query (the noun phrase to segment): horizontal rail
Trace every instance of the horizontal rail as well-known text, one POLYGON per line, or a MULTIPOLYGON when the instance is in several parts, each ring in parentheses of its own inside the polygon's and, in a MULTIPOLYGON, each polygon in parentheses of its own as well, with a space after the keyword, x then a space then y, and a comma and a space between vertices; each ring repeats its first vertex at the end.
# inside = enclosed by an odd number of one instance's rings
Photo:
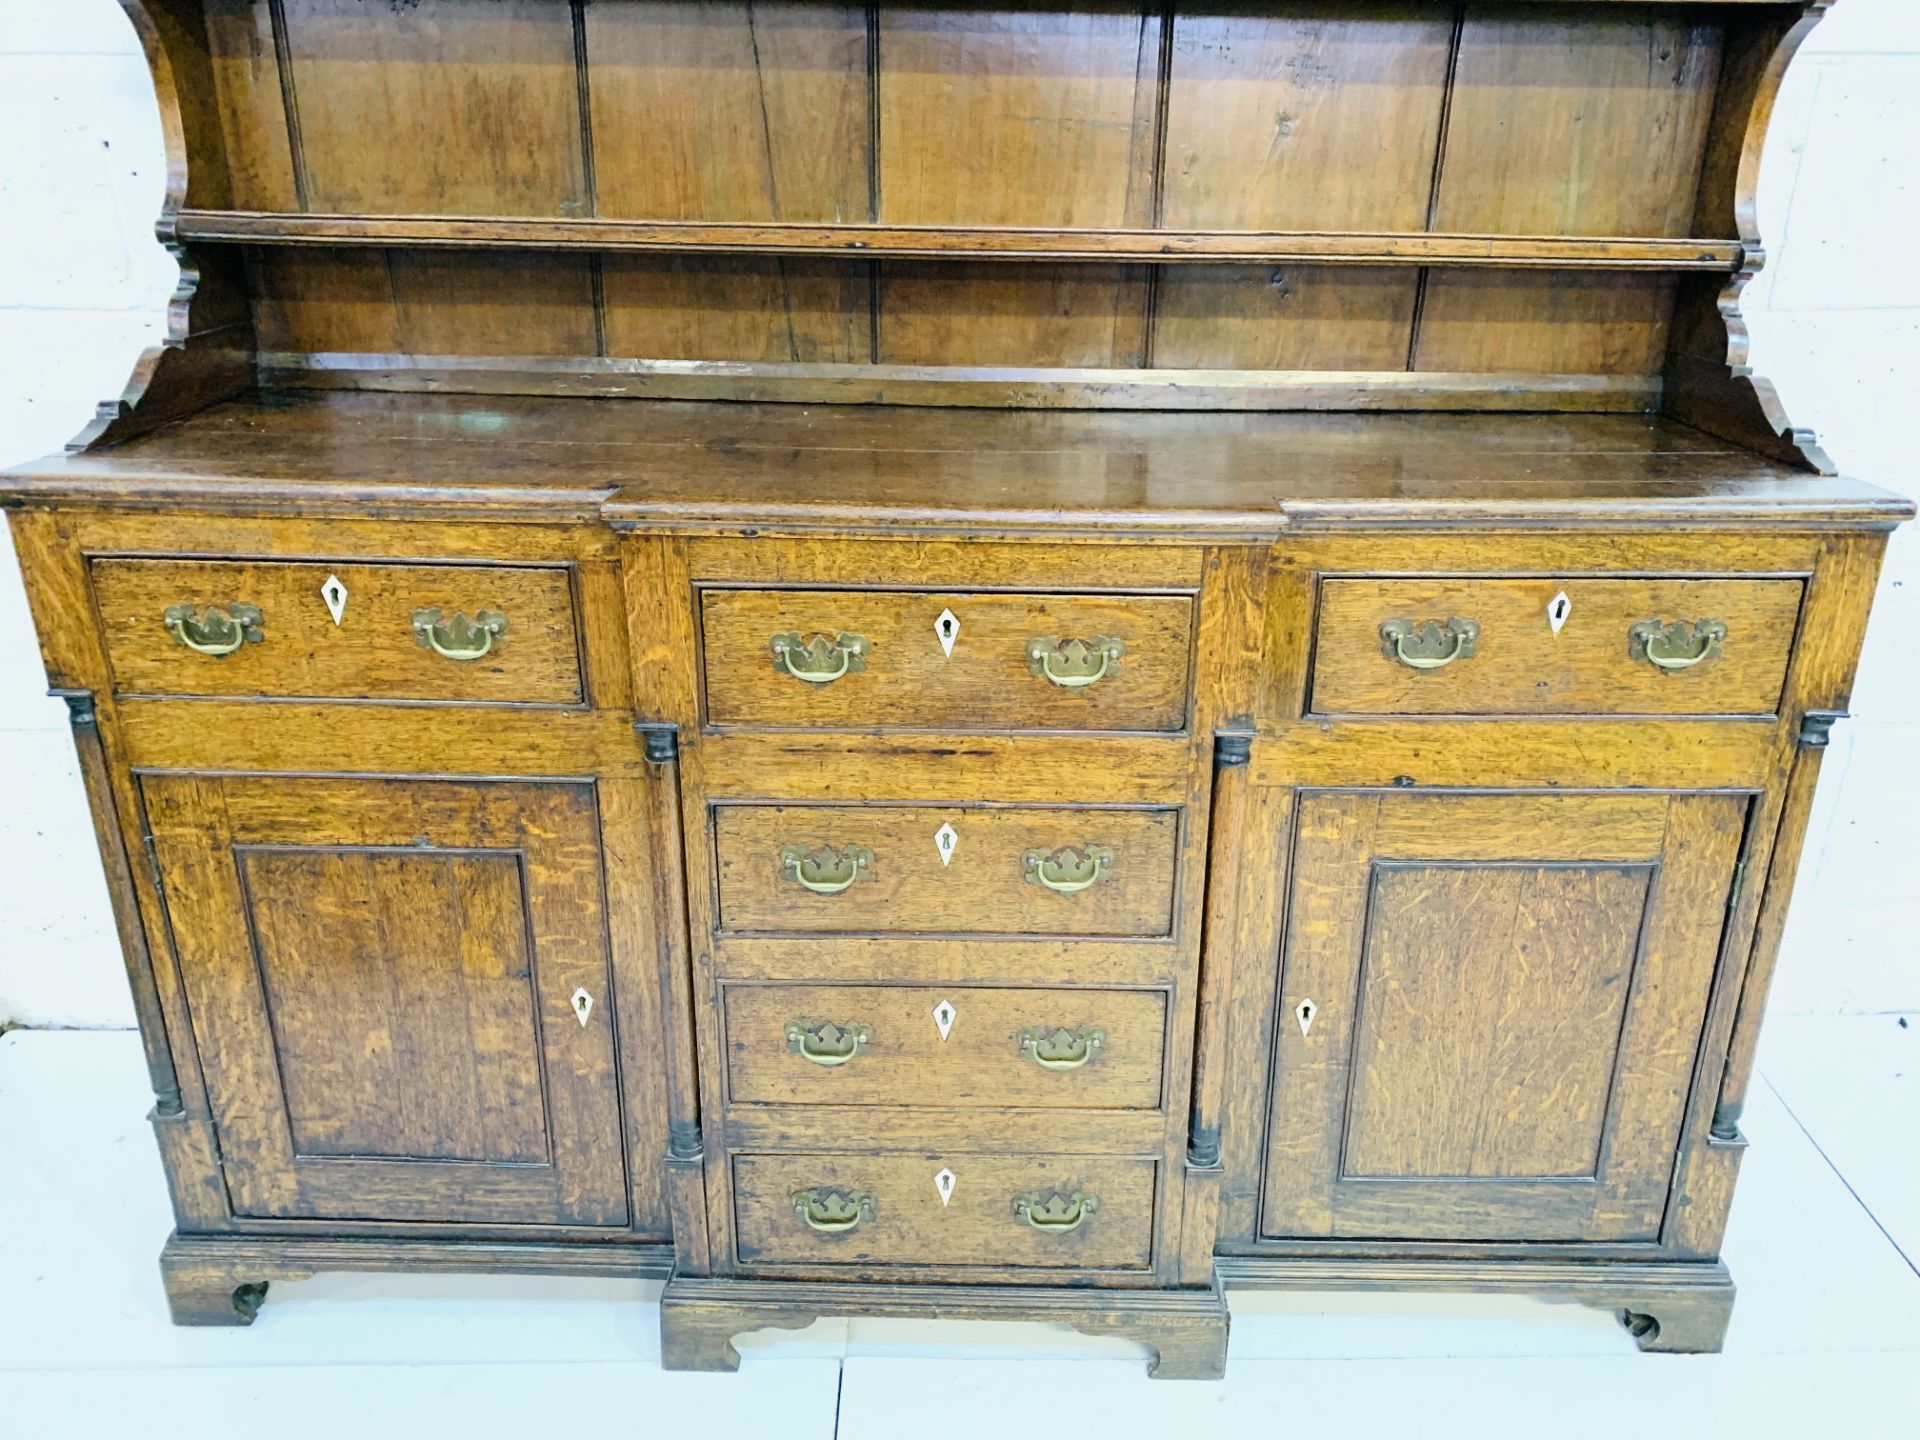
POLYGON ((174 236, 181 241, 273 245, 360 246, 822 256, 897 259, 1195 264, 1472 265, 1513 268, 1736 272, 1746 263, 1744 246, 1726 239, 1467 235, 1400 232, 1291 232, 696 222, 512 217, 372 216, 185 210, 174 219, 174 236))

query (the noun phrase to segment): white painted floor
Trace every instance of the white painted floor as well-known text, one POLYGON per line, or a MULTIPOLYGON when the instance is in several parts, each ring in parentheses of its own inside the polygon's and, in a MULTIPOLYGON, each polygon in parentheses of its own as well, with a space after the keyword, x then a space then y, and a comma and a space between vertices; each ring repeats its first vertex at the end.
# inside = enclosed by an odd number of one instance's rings
POLYGON ((1773 1019, 1745 1126, 1752 1140, 1726 1251, 1742 1293, 1724 1356, 1643 1357, 1609 1316, 1576 1307, 1476 1297, 1235 1296, 1229 1378, 1217 1384, 1147 1381, 1135 1346, 1028 1325, 940 1325, 854 1320, 744 1338, 738 1376, 666 1374, 657 1367, 656 1286, 607 1282, 441 1277, 330 1277, 279 1286, 250 1331, 170 1328, 154 1261, 170 1222, 157 1158, 145 1124, 144 1069, 132 1034, 16 1032, 0 1038, 0 1440, 253 1434, 280 1440, 630 1435, 865 1440, 1096 1440, 1191 1433, 1285 1437, 1661 1437, 1920 1438, 1920 1016, 1773 1019))

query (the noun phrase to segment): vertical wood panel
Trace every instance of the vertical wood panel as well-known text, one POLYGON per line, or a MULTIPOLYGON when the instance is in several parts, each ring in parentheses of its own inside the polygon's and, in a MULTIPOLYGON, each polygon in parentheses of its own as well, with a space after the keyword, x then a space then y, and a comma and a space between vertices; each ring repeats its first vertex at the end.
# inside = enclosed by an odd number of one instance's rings
POLYGON ((860 221, 869 217, 867 41, 863 7, 736 3, 694 4, 638 0, 587 6, 587 46, 599 211, 612 217, 715 221, 860 221))
POLYGON ((598 349, 589 259, 582 256, 542 256, 505 252, 394 251, 389 254, 401 349, 416 354, 591 356, 598 349))
POLYGON ((588 213, 571 11, 553 0, 413 0, 377 5, 362 0, 285 0, 287 35, 310 186, 310 203, 316 211, 570 216, 588 213))
POLYGON ((1418 271, 1409 267, 1286 266, 1282 267, 1166 267, 1159 278, 1154 319, 1153 364, 1159 368, 1204 368, 1398 370, 1405 368, 1418 271))
POLYGON ((1435 269, 1429 274, 1413 368, 1424 371, 1575 373, 1625 375, 1657 373, 1662 366, 1673 293, 1673 277, 1659 274, 1435 269))
MULTIPOLYGON (((1160 7, 1102 2, 1071 12, 1044 5, 957 6, 933 10, 882 9, 879 18, 879 207, 887 223, 1094 226, 1142 226, 1152 222, 1154 94, 1160 47, 1160 7)), ((890 267, 879 291, 878 358, 891 363, 1127 366, 1143 362, 1150 272, 1143 268, 1094 266, 1004 269, 956 265, 890 267)))
POLYGON ((1580 7, 1502 3, 1470 5, 1462 34, 1434 229, 1445 232, 1676 236, 1688 234, 1720 61, 1722 29, 1671 5, 1580 7))
POLYGON ((392 283, 386 251, 259 248, 248 252, 248 270, 258 342, 263 351, 390 353, 401 350, 392 283))
POLYGON ((233 207, 243 210, 299 210, 289 126, 269 7, 265 0, 205 0, 208 46, 218 116, 225 147, 233 207))
POLYGON ((775 258, 609 256, 603 263, 606 348, 611 355, 658 359, 860 363, 871 359, 871 285, 865 264, 775 258))
POLYGON ((1092 265, 1001 265, 986 262, 974 264, 897 264, 883 268, 877 360, 901 364, 1080 366, 1115 367, 1141 364, 1141 301, 1144 291, 1143 267, 1092 265))
POLYGON ((1321 0, 1261 4, 1227 3, 1175 18, 1169 91, 1162 223, 1171 228, 1346 230, 1419 230, 1425 225, 1447 73, 1452 19, 1447 7, 1415 0, 1369 0, 1335 7, 1321 0))

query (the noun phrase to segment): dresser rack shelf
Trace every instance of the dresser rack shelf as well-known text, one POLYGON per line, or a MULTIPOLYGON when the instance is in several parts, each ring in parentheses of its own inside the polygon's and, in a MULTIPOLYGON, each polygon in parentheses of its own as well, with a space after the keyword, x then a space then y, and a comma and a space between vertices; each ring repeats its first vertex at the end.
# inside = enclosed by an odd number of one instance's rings
POLYGON ((1733 273, 1742 269, 1748 251, 1739 241, 1697 238, 1439 234, 1435 233, 1052 228, 859 224, 739 223, 548 217, 318 214, 187 209, 179 214, 172 231, 180 241, 285 246, 381 246, 456 249, 816 256, 843 258, 1181 264, 1303 263, 1369 265, 1439 265, 1733 273))

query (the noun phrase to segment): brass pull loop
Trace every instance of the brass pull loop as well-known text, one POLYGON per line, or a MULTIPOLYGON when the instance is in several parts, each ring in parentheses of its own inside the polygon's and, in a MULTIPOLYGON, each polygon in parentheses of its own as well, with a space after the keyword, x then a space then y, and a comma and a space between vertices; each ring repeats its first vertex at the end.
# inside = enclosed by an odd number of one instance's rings
POLYGON ((812 1063, 827 1068, 841 1067, 867 1049, 873 1035, 872 1026, 858 1022, 842 1025, 803 1018, 788 1023, 785 1032, 788 1048, 812 1063))
POLYGON ((1013 1206, 1016 1216, 1035 1229, 1050 1233, 1063 1234, 1079 1228, 1099 1207, 1098 1196, 1076 1191, 1071 1197, 1058 1192, 1036 1192, 1014 1198, 1013 1206))
POLYGON ((782 868, 805 889, 816 894, 836 894, 846 890, 871 866, 874 856, 866 846, 853 845, 837 851, 832 846, 823 846, 810 851, 796 845, 782 847, 779 857, 782 868))
POLYGON ((1104 1046, 1107 1036, 1103 1030, 1082 1025, 1076 1029, 1033 1027, 1019 1031, 1018 1038, 1020 1053, 1045 1069, 1063 1071, 1082 1068, 1093 1060, 1104 1046))
POLYGON ((507 617, 499 611, 480 610, 470 619, 465 612, 455 612, 449 620, 437 607, 414 611, 410 621, 418 644, 451 661, 466 663, 482 659, 502 644, 501 638, 508 626, 507 617))
POLYGON ((792 1199, 796 1215, 810 1228, 819 1232, 833 1234, 850 1232, 875 1215, 876 1205, 875 1196, 869 1192, 817 1187, 793 1193, 792 1199))
POLYGON ((163 613, 163 623, 179 644, 199 654, 219 658, 235 653, 247 643, 263 643, 263 613, 258 606, 237 602, 226 606, 210 605, 200 612, 189 603, 169 606, 163 613))
POLYGON ((1027 880, 1059 894, 1074 894, 1088 889, 1109 873, 1114 857, 1110 848, 1090 844, 1083 848, 1068 846, 1049 852, 1036 849, 1024 852, 1023 866, 1027 880))
POLYGON ((1097 638, 1092 641, 1052 636, 1030 639, 1027 648, 1030 675, 1042 677, 1060 688, 1077 689, 1092 685, 1117 668, 1124 651, 1124 642, 1115 638, 1097 638))
POLYGON ((819 685, 830 684, 851 672, 864 669, 868 643, 864 636, 842 632, 830 640, 823 634, 815 634, 805 641, 797 631, 772 636, 770 643, 776 669, 806 683, 819 685))
POLYGON ((1725 623, 1717 620, 1679 621, 1664 625, 1658 618, 1635 623, 1629 630, 1629 653, 1632 658, 1644 660, 1663 672, 1675 672, 1689 669, 1716 656, 1728 632, 1725 623))
POLYGON ((1435 670, 1474 654, 1479 627, 1475 620, 1452 617, 1443 624, 1435 620, 1416 622, 1409 619, 1393 619, 1382 624, 1379 630, 1386 658, 1418 671, 1435 670))

